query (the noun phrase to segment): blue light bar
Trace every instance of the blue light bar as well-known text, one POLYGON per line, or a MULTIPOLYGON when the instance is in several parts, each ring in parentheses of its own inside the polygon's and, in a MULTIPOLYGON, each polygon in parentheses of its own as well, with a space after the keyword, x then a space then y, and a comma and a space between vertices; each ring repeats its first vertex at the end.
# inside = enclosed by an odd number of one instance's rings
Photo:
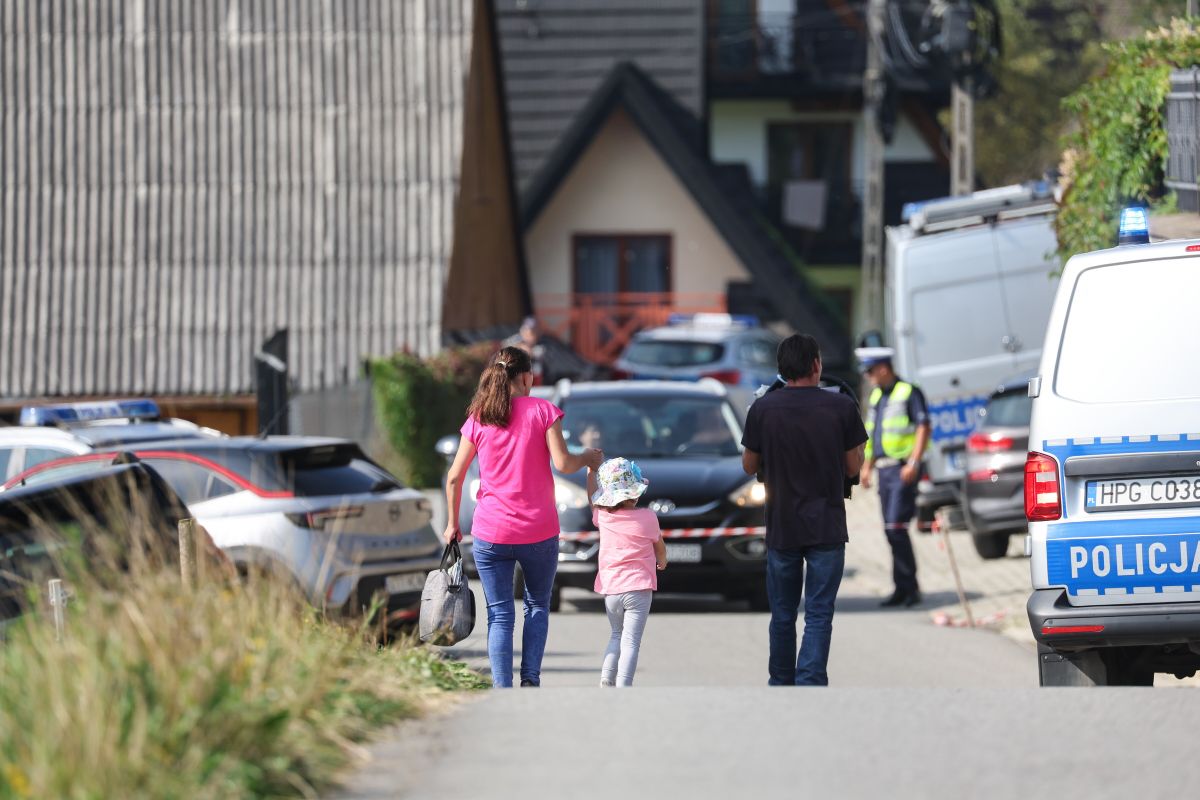
POLYGON ((1148 244, 1150 240, 1148 226, 1148 216, 1145 208, 1133 206, 1123 209, 1120 216, 1119 226, 1118 245, 1148 244))
POLYGON ((155 420, 161 417, 160 409, 154 401, 149 399, 132 399, 128 400, 100 401, 41 406, 28 406, 21 410, 19 420, 22 426, 49 426, 103 420, 127 419, 136 420, 155 420))
POLYGON ((746 314, 735 314, 702 312, 697 314, 675 313, 669 315, 667 324, 671 326, 680 325, 691 325, 699 327, 757 327, 761 324, 757 316, 746 314))

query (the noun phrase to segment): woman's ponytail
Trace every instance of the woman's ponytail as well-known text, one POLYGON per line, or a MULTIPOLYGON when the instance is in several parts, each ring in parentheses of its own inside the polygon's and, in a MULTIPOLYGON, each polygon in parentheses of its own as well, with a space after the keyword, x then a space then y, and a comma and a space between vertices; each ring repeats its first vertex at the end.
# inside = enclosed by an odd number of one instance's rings
POLYGON ((500 350, 483 370, 477 389, 468 409, 468 416, 476 419, 480 424, 498 427, 507 427, 510 418, 512 403, 512 382, 519 374, 532 371, 532 364, 529 353, 522 348, 511 346, 500 350))

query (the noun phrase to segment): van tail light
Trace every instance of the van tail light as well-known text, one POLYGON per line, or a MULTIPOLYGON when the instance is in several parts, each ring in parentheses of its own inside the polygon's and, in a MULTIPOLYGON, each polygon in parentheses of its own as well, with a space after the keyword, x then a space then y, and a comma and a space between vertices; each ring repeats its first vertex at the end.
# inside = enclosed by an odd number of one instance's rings
POLYGON ((997 471, 992 469, 982 469, 980 470, 975 470, 968 473, 967 480, 973 482, 990 482, 998 475, 997 471))
POLYGON ((1028 453, 1024 471, 1024 502, 1026 518, 1030 521, 1045 521, 1061 519, 1062 509, 1057 461, 1048 455, 1034 451, 1028 453))
POLYGON ((733 368, 728 370, 721 370, 702 373, 702 377, 715 379, 722 383, 735 385, 741 382, 741 371, 733 368))
POLYGON ((991 453, 1006 451, 1012 449, 1014 442, 1013 438, 997 433, 990 433, 974 432, 968 439, 966 445, 967 450, 972 452, 991 453))

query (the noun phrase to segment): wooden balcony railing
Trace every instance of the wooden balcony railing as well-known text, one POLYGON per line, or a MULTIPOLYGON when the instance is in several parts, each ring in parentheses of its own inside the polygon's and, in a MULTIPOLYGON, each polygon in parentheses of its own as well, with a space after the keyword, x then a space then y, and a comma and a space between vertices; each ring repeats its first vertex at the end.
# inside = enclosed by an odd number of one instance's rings
POLYGON ((631 293, 605 294, 540 294, 535 297, 536 316, 542 329, 570 343, 575 351, 593 362, 609 365, 619 356, 634 334, 643 329, 666 324, 670 315, 726 311, 726 299, 723 293, 631 293))

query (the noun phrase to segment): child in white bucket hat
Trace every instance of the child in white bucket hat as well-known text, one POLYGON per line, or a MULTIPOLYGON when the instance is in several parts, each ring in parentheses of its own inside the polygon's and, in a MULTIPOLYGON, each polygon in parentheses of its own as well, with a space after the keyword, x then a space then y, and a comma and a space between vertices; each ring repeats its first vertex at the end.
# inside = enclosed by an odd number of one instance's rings
POLYGON ((593 508, 593 521, 600 533, 599 565, 594 590, 605 597, 605 605, 611 628, 611 635, 602 666, 600 686, 631 686, 653 593, 657 588, 657 571, 667 567, 666 550, 656 514, 648 509, 636 507, 638 500, 647 489, 648 483, 637 464, 621 457, 603 462, 597 471, 588 471, 588 492, 593 508))

